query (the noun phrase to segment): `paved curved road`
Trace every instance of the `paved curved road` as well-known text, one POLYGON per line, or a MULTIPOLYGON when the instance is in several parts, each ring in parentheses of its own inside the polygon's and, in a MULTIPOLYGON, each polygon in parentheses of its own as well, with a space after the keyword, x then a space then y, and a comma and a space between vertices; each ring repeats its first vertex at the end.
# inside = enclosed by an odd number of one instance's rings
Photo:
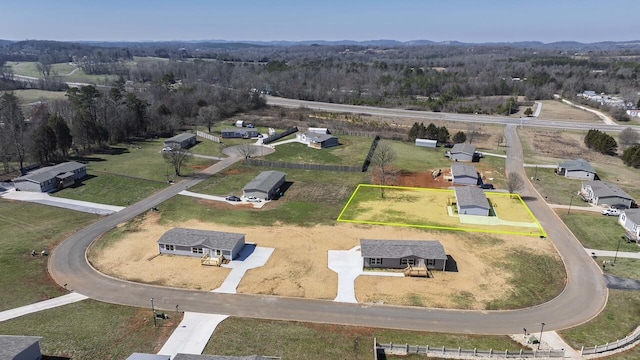
MULTIPOLYGON (((509 334, 520 333, 523 328, 535 329, 544 321, 548 330, 555 330, 575 326, 597 315, 606 303, 607 291, 601 274, 577 241, 560 220, 537 195, 528 182, 524 194, 529 205, 548 233, 550 240, 532 238, 531 241, 553 241, 566 264, 568 277, 566 288, 558 297, 547 303, 531 308, 507 311, 465 311, 362 304, 351 304, 320 300, 313 300, 257 295, 214 293, 162 287, 129 282, 109 277, 98 272, 89 265, 85 255, 87 248, 94 239, 105 232, 196 184, 207 176, 221 170, 239 160, 239 156, 224 160, 207 169, 200 177, 182 181, 134 205, 103 219, 76 233, 61 243, 52 253, 49 263, 49 271, 54 280, 62 286, 94 299, 110 303, 142 307, 149 307, 151 297, 157 309, 172 310, 177 305, 184 311, 223 314, 244 317, 416 330, 440 332, 490 334, 509 334)), ((506 133, 509 144, 507 170, 523 173, 522 160, 522 149, 515 130, 515 126, 508 126, 506 133)))

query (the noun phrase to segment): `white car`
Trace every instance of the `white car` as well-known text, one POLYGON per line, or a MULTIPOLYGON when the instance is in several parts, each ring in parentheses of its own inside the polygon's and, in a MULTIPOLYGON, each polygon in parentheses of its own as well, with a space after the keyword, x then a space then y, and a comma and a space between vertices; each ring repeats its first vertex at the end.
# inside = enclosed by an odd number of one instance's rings
POLYGON ((612 208, 607 208, 609 209, 604 209, 601 211, 602 215, 613 216, 619 216, 620 214, 620 210, 612 208))
POLYGON ((169 152, 173 151, 173 148, 169 147, 163 147, 162 150, 162 152, 169 152))
POLYGON ((251 202, 259 202, 263 201, 261 199, 254 196, 249 196, 245 198, 246 201, 251 202))

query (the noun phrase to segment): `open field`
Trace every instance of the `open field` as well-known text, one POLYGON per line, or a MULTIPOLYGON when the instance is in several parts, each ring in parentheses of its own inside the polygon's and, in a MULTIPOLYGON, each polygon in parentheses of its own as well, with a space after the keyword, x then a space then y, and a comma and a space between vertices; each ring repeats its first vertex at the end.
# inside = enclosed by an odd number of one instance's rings
MULTIPOLYGON (((598 213, 592 213, 573 211, 568 215, 566 210, 558 209, 556 211, 563 221, 583 245, 586 248, 615 251, 618 245, 618 241, 624 234, 624 228, 617 223, 618 217, 604 216, 598 213)), ((640 247, 633 243, 627 243, 621 240, 619 251, 640 252, 640 247)))
MULTIPOLYGON (((115 80, 119 77, 116 75, 93 75, 87 74, 81 69, 71 73, 78 66, 67 63, 59 63, 55 64, 52 64, 51 72, 51 76, 59 76, 62 81, 73 82, 83 82, 100 84, 104 85, 111 81, 115 80)), ((42 75, 37 68, 37 62, 9 62, 8 64, 13 70, 16 75, 20 75, 34 77, 42 77, 42 75)))
POLYGON ((540 120, 558 120, 567 121, 588 122, 601 123, 602 121, 594 114, 590 112, 576 108, 557 100, 542 100, 542 110, 538 118, 540 120))
POLYGON ((373 140, 372 138, 340 135, 338 138, 340 145, 324 149, 313 149, 304 144, 298 143, 291 143, 278 145, 275 152, 265 157, 269 160, 296 163, 330 164, 360 166, 365 159, 373 140))
POLYGON ((562 176, 558 176, 553 169, 543 168, 533 168, 529 167, 525 168, 528 179, 534 178, 538 179, 531 181, 534 186, 547 203, 554 204, 569 205, 570 203, 572 207, 590 207, 589 203, 585 202, 577 195, 581 188, 582 180, 569 179, 562 176))
MULTIPOLYGON (((62 91, 51 91, 32 89, 27 89, 25 90, 15 90, 11 91, 19 98, 22 104, 28 104, 40 101, 57 100, 66 99, 66 92, 62 91)), ((3 91, 0 91, 0 95, 4 93, 3 91)))
POLYGON ((377 337, 378 342, 404 343, 437 346, 503 350, 517 351, 521 348, 519 344, 504 336, 458 335, 342 326, 239 318, 232 317, 221 322, 202 353, 211 355, 244 356, 259 354, 265 356, 276 356, 285 359, 315 360, 334 359, 373 359, 373 338, 377 337))
MULTIPOLYGON (((623 338, 631 333, 638 325, 638 315, 640 312, 640 291, 610 290, 607 304, 604 310, 595 318, 587 323, 574 328, 558 332, 567 343, 575 349, 579 349, 583 346, 603 345, 607 343, 623 338)), ((611 359, 622 360, 638 359, 640 355, 640 347, 637 346, 626 353, 615 356, 611 359)))
POLYGON ((0 233, 5 234, 0 240, 3 250, 0 254, 0 270, 2 274, 0 298, 0 311, 22 306, 65 294, 63 289, 52 283, 47 273, 47 258, 38 255, 33 258, 30 254, 32 250, 50 252, 56 244, 67 236, 97 219, 97 216, 38 204, 0 200, 0 233))
POLYGON ((158 352, 182 319, 182 314, 168 312, 170 320, 158 320, 158 327, 154 327, 150 309, 145 309, 108 304, 92 300, 85 300, 80 302, 32 314, 0 323, 0 333, 7 335, 39 336, 44 338, 40 341, 42 353, 54 359, 98 359, 102 360, 125 359, 134 352, 151 353, 158 352))
POLYGON ((239 209, 231 205, 190 199, 180 200, 179 210, 165 203, 160 205, 160 213, 150 213, 114 230, 92 248, 89 257, 92 264, 105 273, 122 278, 156 284, 206 290, 212 290, 220 285, 229 269, 200 266, 198 258, 158 255, 157 240, 165 231, 177 226, 191 228, 245 233, 247 242, 254 242, 259 246, 276 248, 265 267, 247 272, 237 292, 321 299, 334 299, 337 291, 337 275, 327 268, 327 250, 351 250, 363 238, 402 239, 435 239, 442 242, 446 251, 456 262, 459 272, 437 273, 435 279, 411 278, 377 278, 376 286, 370 286, 366 277, 355 282, 357 298, 362 302, 384 302, 389 304, 481 309, 503 306, 507 308, 520 307, 543 302, 552 298, 562 289, 564 273, 561 263, 550 243, 544 240, 509 235, 473 236, 463 233, 427 232, 421 229, 344 224, 303 227, 280 222, 260 225, 265 210, 239 209), (399 295, 381 299, 378 286, 395 289, 391 293, 399 295), (544 281, 530 281, 540 276, 544 277, 544 281), (246 211, 253 216, 242 216, 246 211))
POLYGON ((455 200, 454 190, 412 188, 368 185, 359 185, 338 218, 338 222, 347 222, 361 224, 370 224, 443 230, 509 234, 529 236, 545 236, 544 232, 519 196, 502 193, 490 192, 485 193, 492 206, 494 216, 481 217, 473 216, 465 220, 455 213, 455 207, 451 205, 455 200), (380 197, 383 190, 385 197, 380 197))

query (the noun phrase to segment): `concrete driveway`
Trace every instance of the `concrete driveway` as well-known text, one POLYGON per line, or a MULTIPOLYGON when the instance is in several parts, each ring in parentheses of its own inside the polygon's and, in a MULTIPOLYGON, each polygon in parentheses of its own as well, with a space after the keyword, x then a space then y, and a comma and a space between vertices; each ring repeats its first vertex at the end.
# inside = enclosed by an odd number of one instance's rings
POLYGON ((2 198, 13 200, 30 202, 57 207, 69 209, 83 212, 101 215, 109 215, 121 211, 125 207, 108 205, 90 202, 69 199, 50 196, 48 193, 44 193, 25 191, 19 191, 11 190, 6 192, 2 196, 2 198))
POLYGON ((211 292, 222 293, 235 294, 237 287, 245 274, 247 270, 264 266, 270 257, 274 250, 274 248, 259 247, 252 244, 246 244, 241 251, 237 259, 234 260, 227 264, 223 264, 222 267, 228 268, 232 269, 221 286, 211 292))
POLYGON ((184 190, 179 193, 179 195, 182 195, 214 201, 224 202, 228 204, 236 206, 241 205, 251 204, 255 208, 261 208, 269 201, 252 202, 244 200, 238 201, 229 201, 224 198, 226 197, 220 196, 210 195, 197 193, 185 190, 184 190))

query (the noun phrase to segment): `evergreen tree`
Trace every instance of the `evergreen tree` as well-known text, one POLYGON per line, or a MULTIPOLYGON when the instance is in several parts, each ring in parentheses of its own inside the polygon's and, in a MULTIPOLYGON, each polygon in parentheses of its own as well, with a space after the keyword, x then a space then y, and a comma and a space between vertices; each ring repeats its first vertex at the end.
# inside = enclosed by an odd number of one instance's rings
POLYGON ((627 148, 624 152, 622 156, 622 159, 625 164, 630 167, 636 168, 640 168, 640 145, 634 145, 632 146, 627 148))
POLYGON ((458 131, 453 137, 452 139, 453 143, 462 143, 466 142, 467 138, 465 133, 461 131, 458 131))

